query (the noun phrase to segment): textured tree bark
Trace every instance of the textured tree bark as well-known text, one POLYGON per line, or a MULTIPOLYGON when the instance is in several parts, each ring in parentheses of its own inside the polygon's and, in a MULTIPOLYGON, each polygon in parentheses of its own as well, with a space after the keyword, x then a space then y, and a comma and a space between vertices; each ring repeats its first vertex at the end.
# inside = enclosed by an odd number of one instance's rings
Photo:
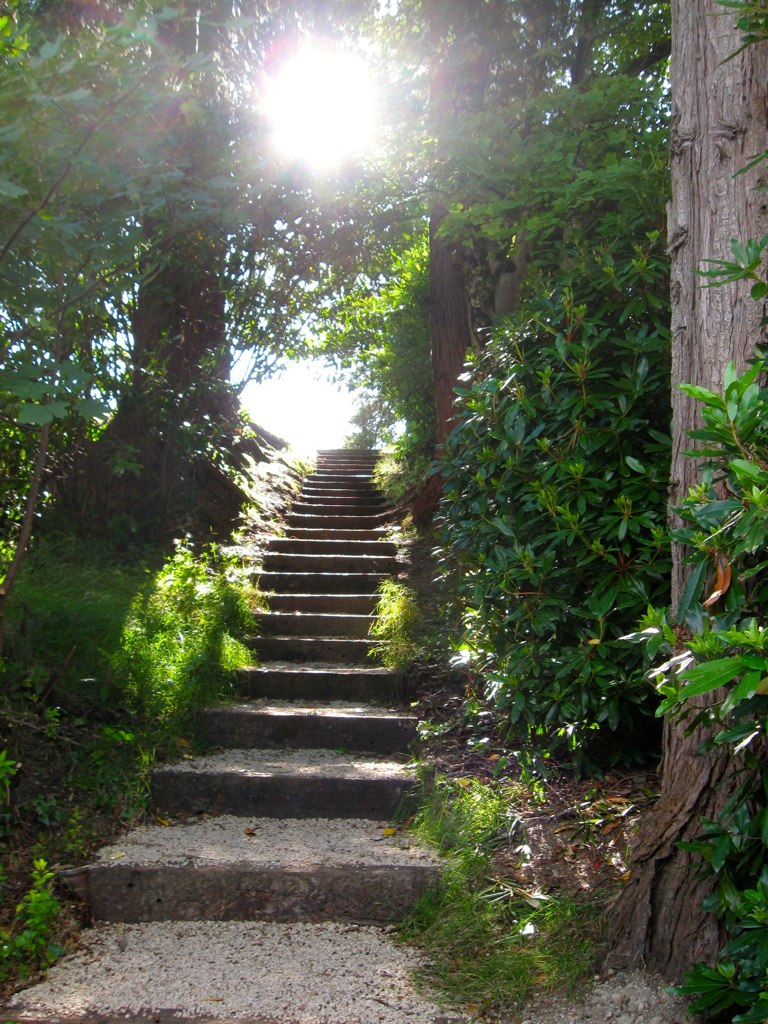
MULTIPOLYGON (((692 446, 687 433, 698 425, 697 404, 678 390, 676 384, 686 381, 716 390, 721 388, 725 366, 732 360, 741 371, 761 338, 762 305, 750 299, 748 282, 707 288, 695 271, 711 269, 706 260, 732 259, 731 240, 760 239, 768 230, 765 184, 768 174, 764 163, 745 173, 739 173, 753 157, 768 149, 768 44, 751 45, 729 60, 741 45, 741 33, 734 25, 734 18, 711 0, 673 0, 672 82, 673 100, 670 148, 673 188, 668 221, 672 308, 673 457, 670 502, 676 505, 698 478, 696 464, 681 453, 692 446)), ((680 595, 683 568, 678 557, 673 585, 673 601, 680 595)))
MULTIPOLYGON (((765 164, 738 175, 750 159, 768 148, 768 44, 753 45, 728 61, 741 45, 740 32, 714 0, 673 0, 671 157, 673 192, 668 221, 672 300, 673 448, 669 506, 675 506, 698 479, 697 466, 682 453, 693 446, 687 433, 698 425, 696 404, 676 389, 680 382, 690 382, 715 390, 721 389, 725 367, 731 360, 741 371, 761 337, 764 308, 750 298, 747 282, 707 289, 696 271, 708 268, 707 259, 732 259, 731 239, 761 238, 768 230, 765 192, 760 190, 766 175, 765 164)), ((714 960, 720 944, 718 922, 699 908, 712 883, 696 880, 697 862, 675 845, 698 834, 701 817, 716 818, 733 789, 734 763, 696 754, 703 737, 701 729, 686 737, 684 723, 665 724, 661 795, 653 811, 646 816, 634 845, 632 876, 619 904, 608 963, 613 966, 639 962, 678 982, 693 962, 714 960)), ((673 607, 678 601, 685 578, 683 551, 674 550, 673 607)))
POLYGON ((440 236, 439 231, 445 212, 442 208, 438 207, 433 210, 430 222, 430 321, 431 355, 437 419, 437 444, 441 446, 450 432, 454 414, 455 388, 473 339, 464 273, 463 261, 452 245, 440 236))

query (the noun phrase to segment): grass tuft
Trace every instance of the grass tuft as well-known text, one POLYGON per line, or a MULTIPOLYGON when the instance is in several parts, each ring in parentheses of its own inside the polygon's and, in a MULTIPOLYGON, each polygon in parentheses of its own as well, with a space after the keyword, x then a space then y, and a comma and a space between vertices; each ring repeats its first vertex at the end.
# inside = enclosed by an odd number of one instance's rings
POLYGON ((563 893, 530 892, 512 880, 494 877, 491 854, 496 846, 513 841, 523 826, 512 805, 519 784, 460 779, 452 781, 439 777, 423 781, 424 800, 412 826, 421 838, 438 846, 447 855, 442 886, 419 901, 404 927, 403 934, 420 946, 427 959, 424 980, 481 1018, 494 1020, 521 1006, 531 993, 570 992, 592 972, 599 930, 599 909, 563 893))
POLYGON ((376 617, 370 631, 379 642, 372 654, 380 659, 388 668, 402 669, 406 667, 419 656, 421 649, 419 638, 422 627, 422 623, 415 591, 393 580, 384 580, 379 587, 380 598, 376 610, 376 617))

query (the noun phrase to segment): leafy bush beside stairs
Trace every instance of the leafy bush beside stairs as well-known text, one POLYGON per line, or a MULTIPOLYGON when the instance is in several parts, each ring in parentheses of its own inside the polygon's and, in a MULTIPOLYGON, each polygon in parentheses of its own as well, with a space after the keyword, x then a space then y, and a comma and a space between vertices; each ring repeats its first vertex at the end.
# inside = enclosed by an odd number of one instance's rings
POLYGON ((466 643, 485 681, 485 699, 507 725, 510 742, 534 749, 520 754, 539 765, 554 752, 566 753, 578 769, 615 754, 619 744, 598 744, 608 733, 620 734, 623 756, 649 743, 631 739, 633 731, 647 729, 654 710, 640 652, 629 653, 619 638, 631 629, 649 604, 666 603, 670 568, 666 522, 668 463, 668 331, 661 293, 664 273, 658 237, 653 233, 646 244, 624 254, 578 253, 578 284, 536 296, 525 305, 525 318, 498 329, 466 386, 456 390, 464 401, 441 464, 446 493, 439 512, 440 555, 445 572, 455 574, 464 608, 466 643))

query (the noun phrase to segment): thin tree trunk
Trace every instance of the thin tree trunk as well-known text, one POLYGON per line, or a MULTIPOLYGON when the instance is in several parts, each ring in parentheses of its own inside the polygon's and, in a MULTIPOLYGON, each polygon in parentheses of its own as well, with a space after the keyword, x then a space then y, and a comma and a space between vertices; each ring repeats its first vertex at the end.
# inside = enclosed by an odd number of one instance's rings
POLYGON ((51 425, 50 421, 41 426, 37 455, 26 501, 24 514, 13 558, 0 587, 0 656, 2 656, 4 636, 4 616, 6 603, 14 584, 32 533, 37 504, 48 454, 51 425))
MULTIPOLYGON (((669 213, 672 304, 673 443, 670 502, 673 507, 699 479, 696 464, 682 453, 693 445, 687 434, 698 425, 696 404, 675 386, 684 381, 720 391, 727 362, 742 370, 761 337, 763 309, 750 298, 747 283, 705 289, 696 271, 708 268, 707 259, 731 259, 731 239, 761 238, 768 230, 765 193, 758 189, 765 166, 736 175, 754 156, 768 148, 768 46, 749 47, 729 61, 742 44, 733 17, 711 0, 673 0, 671 153, 673 197, 669 213)), ((717 818, 734 787, 735 762, 696 753, 705 735, 701 728, 686 736, 685 723, 665 721, 661 795, 653 811, 646 815, 633 848, 632 876, 619 905, 612 937, 611 965, 642 964, 680 982, 694 961, 712 962, 721 944, 716 917, 701 910, 701 899, 713 889, 711 877, 702 882, 695 877, 701 862, 676 847, 679 841, 697 837, 701 818, 717 818)), ((677 606, 685 578, 684 552, 674 547, 673 607, 677 606)))

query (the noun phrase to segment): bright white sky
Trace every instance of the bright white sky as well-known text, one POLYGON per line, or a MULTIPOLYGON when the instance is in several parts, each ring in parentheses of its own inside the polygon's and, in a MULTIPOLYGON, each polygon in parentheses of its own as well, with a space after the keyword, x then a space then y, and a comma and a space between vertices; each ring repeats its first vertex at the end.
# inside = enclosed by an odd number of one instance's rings
MULTIPOLYGON (((340 47, 306 44, 262 83, 257 101, 271 123, 273 147, 281 157, 304 162, 313 172, 321 174, 373 148, 380 129, 380 112, 376 86, 367 60, 340 47)), ((341 447, 352 430, 350 419, 355 410, 355 398, 345 387, 332 383, 330 370, 319 359, 288 364, 282 373, 264 382, 248 384, 241 395, 241 403, 254 423, 288 441, 298 451, 314 452, 319 449, 341 447)))
POLYGON ((282 373, 261 383, 248 384, 241 395, 241 403, 253 422, 289 442, 297 451, 311 453, 321 449, 342 447, 346 437, 352 430, 350 419, 355 410, 354 394, 331 382, 329 369, 318 359, 288 364, 282 373))

